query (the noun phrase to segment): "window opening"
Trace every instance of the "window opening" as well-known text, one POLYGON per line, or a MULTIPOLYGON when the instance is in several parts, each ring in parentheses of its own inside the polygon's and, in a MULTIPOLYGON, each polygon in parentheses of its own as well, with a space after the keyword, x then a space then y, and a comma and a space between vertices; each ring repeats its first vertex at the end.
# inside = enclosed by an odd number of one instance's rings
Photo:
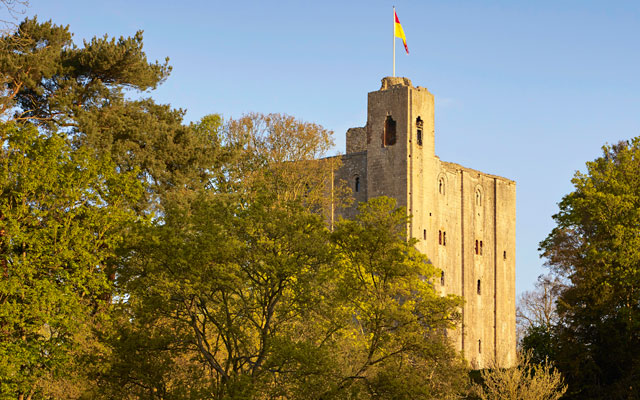
POLYGON ((443 238, 442 243, 443 241, 443 246, 446 246, 446 232, 443 232, 443 238))
POLYGON ((476 193, 476 204, 477 206, 481 206, 482 204, 482 194, 479 188, 478 190, 477 188, 476 193))
POLYGON ((360 179, 361 178, 357 177, 355 179, 355 192, 359 192, 360 183, 360 179))
POLYGON ((478 340, 478 353, 481 353, 482 351, 482 349, 481 340, 478 340))
POLYGON ((394 121, 390 115, 386 117, 384 131, 384 146, 390 146, 396 144, 396 121, 394 121))
POLYGON ((427 238, 427 232, 425 228, 423 231, 423 240, 426 240, 427 238))
POLYGON ((442 270, 441 275, 440 281, 442 286, 446 285, 445 284, 445 272, 443 271, 442 270))
POLYGON ((506 260, 507 256, 507 255, 506 251, 503 251, 503 259, 506 260))
POLYGON ((423 142, 423 133, 422 135, 423 129, 423 122, 419 116, 416 121, 417 133, 416 131, 417 143, 420 146, 422 146, 423 142))
POLYGON ((477 294, 480 295, 481 295, 481 280, 478 280, 477 283, 477 294))
POLYGON ((438 238, 439 245, 442 245, 442 232, 440 229, 439 233, 438 238))
POLYGON ((445 185, 444 178, 440 178, 439 181, 439 183, 438 190, 440 194, 444 194, 445 192, 445 185))
POLYGON ((475 242, 475 253, 476 255, 479 254, 479 243, 477 239, 475 242))
POLYGON ((480 243, 479 254, 482 255, 483 253, 483 243, 481 240, 480 243))

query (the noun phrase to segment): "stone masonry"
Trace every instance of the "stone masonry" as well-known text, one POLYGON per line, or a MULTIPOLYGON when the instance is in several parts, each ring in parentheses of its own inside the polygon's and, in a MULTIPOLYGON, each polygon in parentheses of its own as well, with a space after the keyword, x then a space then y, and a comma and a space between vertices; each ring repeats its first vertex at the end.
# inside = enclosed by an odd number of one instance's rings
POLYGON ((436 278, 434 284, 442 294, 449 293, 462 296, 465 300, 462 312, 462 325, 454 332, 449 332, 449 337, 474 368, 483 368, 492 360, 505 367, 514 365, 516 356, 515 309, 515 181, 470 169, 457 164, 441 161, 434 153, 434 97, 426 88, 414 87, 408 78, 387 77, 382 79, 382 89, 368 93, 368 116, 366 127, 348 129, 347 134, 347 154, 342 156, 342 167, 336 172, 335 182, 345 182, 351 187, 355 201, 352 206, 336 210, 336 214, 349 218, 354 216, 357 203, 381 195, 392 197, 412 215, 408 233, 419 240, 418 249, 426 254, 434 265, 442 270, 442 276, 436 278))

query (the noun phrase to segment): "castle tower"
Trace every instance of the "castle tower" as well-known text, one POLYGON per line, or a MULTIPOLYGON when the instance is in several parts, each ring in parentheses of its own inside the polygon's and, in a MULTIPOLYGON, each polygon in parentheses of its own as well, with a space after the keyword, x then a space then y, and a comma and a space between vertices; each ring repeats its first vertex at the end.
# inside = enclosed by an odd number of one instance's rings
POLYGON ((394 78, 388 77, 383 79, 381 90, 368 93, 368 118, 366 127, 367 143, 367 187, 370 198, 382 195, 396 198, 399 204, 409 208, 412 179, 411 171, 416 164, 434 158, 434 104, 433 95, 424 88, 414 88, 408 78, 394 78))
MULTIPOLYGON (((351 128, 347 133, 347 154, 342 156, 343 166, 337 174, 337 180, 344 180, 352 187, 356 202, 383 195, 392 197, 413 216, 407 233, 420 241, 417 246, 443 272, 435 284, 442 294, 450 293, 464 297, 462 325, 448 336, 475 368, 482 368, 495 358, 502 367, 515 364, 516 339, 515 334, 515 182, 450 163, 441 161, 434 153, 434 97, 427 89, 413 86, 408 78, 385 77, 379 90, 368 94, 367 125, 363 128, 351 128)), ((355 213, 355 204, 340 213, 351 218, 355 213)))

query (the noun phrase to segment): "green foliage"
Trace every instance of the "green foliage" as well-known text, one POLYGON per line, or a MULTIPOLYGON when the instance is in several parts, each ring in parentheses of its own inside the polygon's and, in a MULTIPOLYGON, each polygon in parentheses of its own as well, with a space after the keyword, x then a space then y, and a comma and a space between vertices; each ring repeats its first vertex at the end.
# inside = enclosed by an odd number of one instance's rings
POLYGON ((444 330, 453 328, 459 319, 457 310, 462 304, 460 299, 454 296, 441 297, 434 289, 431 280, 438 272, 423 254, 415 250, 416 239, 406 240, 406 228, 408 221, 405 208, 395 208, 395 200, 381 196, 361 205, 356 220, 343 220, 336 227, 333 237, 339 249, 340 270, 343 275, 339 285, 339 292, 352 322, 350 335, 354 340, 343 357, 350 360, 339 387, 362 386, 360 390, 377 398, 445 398, 461 388, 462 363, 453 353, 444 335, 444 330), (428 385, 405 385, 406 381, 425 382, 428 378, 432 382, 428 385))
POLYGON ((23 21, 14 34, 3 36, 0 40, 0 82, 3 94, 0 98, 0 114, 4 119, 35 124, 39 129, 51 132, 64 132, 74 139, 75 146, 89 146, 99 152, 108 153, 122 172, 137 170, 138 178, 147 184, 147 193, 138 210, 161 208, 158 203, 165 193, 184 186, 195 187, 209 184, 211 168, 219 154, 211 139, 221 127, 221 120, 215 117, 205 118, 207 122, 191 125, 183 125, 184 111, 171 109, 168 105, 159 105, 149 98, 128 100, 125 96, 153 89, 167 78, 170 71, 168 61, 149 63, 143 50, 142 32, 137 32, 134 37, 114 39, 106 36, 85 41, 82 47, 74 45, 68 27, 58 26, 49 21, 42 23, 33 18, 23 21))
MULTIPOLYGON (((139 250, 125 288, 131 297, 123 306, 136 316, 127 330, 152 344, 136 350, 142 360, 153 360, 154 369, 140 368, 138 362, 116 362, 107 379, 111 383, 144 398, 146 393, 163 393, 172 398, 210 397, 215 398, 250 398, 277 397, 293 399, 374 398, 445 398, 464 390, 464 364, 443 335, 443 330, 455 326, 460 299, 438 296, 428 280, 436 271, 404 236, 407 219, 405 210, 395 208, 395 202, 382 197, 363 205, 358 220, 340 222, 331 233, 320 215, 306 209, 303 201, 282 202, 275 196, 258 196, 251 203, 237 202, 234 196, 202 192, 186 208, 183 202, 168 208, 164 223, 150 229, 145 246, 139 250), (179 384, 184 380, 194 383, 189 389, 179 384)), ((132 336, 114 338, 121 348, 132 336)))
POLYGON ((14 34, 3 36, 0 42, 0 70, 6 96, 3 101, 3 113, 13 109, 15 113, 13 118, 17 120, 30 120, 50 128, 70 126, 78 127, 76 117, 83 112, 107 106, 110 101, 122 98, 123 88, 142 90, 153 88, 168 76, 170 69, 167 64, 149 64, 142 49, 142 33, 138 32, 133 38, 110 39, 106 37, 93 39, 85 43, 82 49, 73 44, 68 27, 54 25, 51 21, 40 23, 34 18, 23 21, 14 34))
POLYGON ((593 399, 636 398, 640 396, 639 374, 640 366, 640 277, 640 236, 638 232, 640 222, 640 137, 603 148, 603 156, 587 164, 587 174, 577 173, 572 181, 576 190, 562 198, 559 214, 554 215, 557 226, 540 246, 552 270, 568 282, 558 301, 559 323, 555 331, 557 344, 555 349, 558 368, 564 373, 569 384, 569 398, 593 399))
POLYGON ((55 135, 43 135, 34 127, 3 124, 0 166, 0 245, 2 249, 0 299, 0 393, 13 399, 18 395, 44 391, 50 383, 42 381, 56 378, 72 365, 71 355, 77 354, 77 348, 87 334, 87 327, 96 319, 110 297, 109 275, 113 270, 112 259, 123 240, 127 229, 137 219, 130 208, 142 193, 142 187, 133 174, 117 173, 115 166, 108 157, 96 157, 91 150, 84 148, 74 149, 66 138, 55 135))
POLYGON ((346 195, 339 187, 335 187, 333 199, 325 193, 332 183, 332 173, 340 166, 340 161, 334 158, 320 159, 333 145, 332 132, 316 124, 300 121, 291 116, 280 114, 262 114, 252 113, 244 116, 237 120, 229 119, 222 130, 221 140, 228 153, 234 154, 224 169, 229 179, 227 189, 239 193, 247 199, 263 195, 275 196, 281 202, 299 201, 303 198, 306 206, 320 212, 330 209, 332 199, 335 205, 340 205, 346 195))
POLYGON ((494 364, 490 369, 481 370, 482 385, 475 383, 473 387, 476 395, 482 400, 557 400, 561 398, 567 389, 559 372, 553 368, 549 361, 545 359, 540 363, 533 362, 530 354, 525 352, 519 354, 519 365, 511 368, 501 368, 494 364))
POLYGON ((533 325, 526 330, 520 344, 523 352, 530 352, 531 360, 532 362, 540 364, 549 359, 555 360, 557 356, 555 349, 557 345, 555 341, 556 337, 553 331, 554 327, 543 325, 533 325))

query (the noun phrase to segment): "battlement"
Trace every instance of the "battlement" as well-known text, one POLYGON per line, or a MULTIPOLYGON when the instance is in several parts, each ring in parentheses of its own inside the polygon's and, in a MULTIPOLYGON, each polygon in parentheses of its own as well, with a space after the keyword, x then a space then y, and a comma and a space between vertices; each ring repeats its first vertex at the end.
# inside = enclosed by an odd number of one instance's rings
POLYGON ((391 88, 404 86, 409 87, 413 87, 410 79, 403 77, 384 77, 381 81, 381 86, 380 90, 386 90, 391 88))

